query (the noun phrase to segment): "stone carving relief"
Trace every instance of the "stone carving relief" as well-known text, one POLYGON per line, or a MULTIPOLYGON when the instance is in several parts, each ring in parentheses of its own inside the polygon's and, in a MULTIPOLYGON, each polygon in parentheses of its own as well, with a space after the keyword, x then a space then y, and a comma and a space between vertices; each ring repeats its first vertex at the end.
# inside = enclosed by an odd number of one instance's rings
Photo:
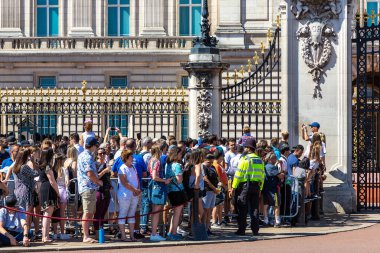
POLYGON ((209 73, 199 73, 197 76, 198 79, 197 88, 201 88, 200 89, 197 96, 198 125, 200 129, 199 133, 198 131, 199 136, 204 137, 210 135, 209 129, 212 117, 212 94, 211 90, 212 88, 212 84, 210 81, 211 77, 209 73))
POLYGON ((330 61, 333 52, 332 41, 336 39, 337 36, 331 22, 328 22, 332 19, 338 18, 342 10, 341 0, 292 0, 291 10, 295 16, 297 20, 307 20, 306 24, 299 28, 296 34, 297 38, 300 42, 302 57, 305 63, 310 69, 309 73, 311 74, 316 85, 315 85, 313 97, 316 98, 322 98, 321 87, 321 80, 324 73, 324 69, 330 61))

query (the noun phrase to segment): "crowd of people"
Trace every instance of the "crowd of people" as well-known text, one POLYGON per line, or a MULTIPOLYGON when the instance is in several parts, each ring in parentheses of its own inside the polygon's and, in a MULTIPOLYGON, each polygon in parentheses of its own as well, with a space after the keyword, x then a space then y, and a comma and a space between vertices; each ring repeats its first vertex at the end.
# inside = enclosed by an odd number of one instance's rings
POLYGON ((68 205, 70 193, 77 193, 80 197, 79 209, 72 213, 82 213, 83 243, 97 242, 91 237, 92 227, 97 239, 100 230, 104 225, 107 212, 113 213, 117 226, 110 226, 110 232, 123 241, 137 241, 149 235, 150 241, 183 240, 189 233, 191 224, 195 221, 205 225, 207 235, 213 235, 213 230, 228 225, 236 219, 238 226, 237 235, 245 235, 248 213, 250 217, 250 226, 254 235, 258 235, 260 226, 279 226, 288 222, 295 226, 296 217, 291 218, 298 206, 292 202, 298 195, 298 184, 302 184, 302 188, 307 199, 318 199, 323 186, 326 148, 324 135, 318 132, 320 127, 316 121, 310 124, 311 134, 303 124, 301 136, 309 143, 305 149, 301 144, 291 147, 288 142, 289 134, 283 131, 282 139, 256 140, 247 125, 243 130, 243 135, 238 139, 226 139, 211 135, 197 139, 177 140, 175 136, 148 137, 134 139, 123 136, 118 128, 108 128, 103 139, 96 135, 92 130, 92 120, 84 122, 84 133, 53 137, 34 135, 33 140, 26 140, 21 134, 18 141, 12 134, 0 136, 0 160, 2 167, 0 174, 0 191, 4 204, 0 211, 0 245, 7 246, 21 244, 28 246, 31 240, 40 240, 46 244, 55 240, 69 240, 71 235, 65 230, 65 218, 73 206, 68 205), (184 221, 184 207, 193 202, 198 201, 198 217, 191 215, 186 227, 184 221), (160 224, 167 224, 167 231, 160 229, 160 224), (111 132, 118 133, 111 137, 111 132), (39 217, 42 213, 42 223, 39 217))

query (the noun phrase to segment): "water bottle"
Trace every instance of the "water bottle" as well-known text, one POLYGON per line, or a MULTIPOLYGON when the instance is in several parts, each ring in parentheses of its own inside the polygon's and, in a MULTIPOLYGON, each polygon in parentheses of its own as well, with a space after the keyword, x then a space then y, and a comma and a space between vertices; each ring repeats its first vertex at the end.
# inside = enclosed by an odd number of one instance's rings
POLYGON ((99 230, 99 244, 103 244, 105 241, 105 237, 104 230, 105 229, 101 228, 99 230))

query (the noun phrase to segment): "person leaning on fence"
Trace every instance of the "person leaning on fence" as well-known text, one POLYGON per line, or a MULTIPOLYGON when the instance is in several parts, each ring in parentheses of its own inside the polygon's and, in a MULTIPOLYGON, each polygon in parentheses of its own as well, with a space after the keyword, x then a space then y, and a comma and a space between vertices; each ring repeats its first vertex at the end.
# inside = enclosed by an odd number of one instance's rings
POLYGON ((95 212, 96 204, 96 192, 99 186, 103 186, 103 182, 99 179, 95 162, 92 156, 92 154, 96 152, 98 143, 94 137, 87 137, 85 144, 85 150, 79 155, 77 164, 78 170, 78 181, 79 191, 78 191, 82 198, 83 214, 82 218, 83 234, 83 242, 88 243, 92 243, 97 242, 90 237, 89 230, 90 221, 87 221, 87 219, 92 219, 95 212))
POLYGON ((30 237, 29 232, 29 227, 26 221, 26 215, 23 213, 17 211, 25 212, 25 209, 20 207, 16 207, 17 199, 12 195, 6 197, 5 202, 5 207, 0 209, 0 246, 17 246, 18 242, 22 242, 22 246, 29 246, 30 241, 29 238, 30 237), (10 207, 12 209, 6 209, 10 207))
POLYGON ((237 235, 245 235, 245 232, 247 224, 247 217, 248 209, 251 219, 251 229, 254 235, 258 235, 259 229, 259 224, 258 213, 260 192, 263 187, 265 175, 264 168, 264 164, 260 157, 255 154, 256 142, 252 137, 245 142, 245 151, 247 154, 241 157, 238 167, 233 180, 232 187, 234 190, 234 196, 238 214, 238 230, 234 233, 237 235))

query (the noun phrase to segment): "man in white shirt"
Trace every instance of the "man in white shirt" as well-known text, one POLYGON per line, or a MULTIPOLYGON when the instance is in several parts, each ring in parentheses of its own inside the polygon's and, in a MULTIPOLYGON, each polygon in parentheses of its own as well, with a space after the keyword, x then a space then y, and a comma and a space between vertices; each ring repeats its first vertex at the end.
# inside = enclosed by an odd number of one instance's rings
POLYGON ((79 135, 78 133, 74 133, 70 135, 70 145, 74 146, 77 150, 79 156, 84 150, 84 147, 79 144, 79 135))
POLYGON ((126 137, 122 137, 120 140, 120 146, 119 150, 115 153, 114 160, 115 160, 119 157, 120 157, 123 150, 126 149, 126 146, 128 138, 126 137))

